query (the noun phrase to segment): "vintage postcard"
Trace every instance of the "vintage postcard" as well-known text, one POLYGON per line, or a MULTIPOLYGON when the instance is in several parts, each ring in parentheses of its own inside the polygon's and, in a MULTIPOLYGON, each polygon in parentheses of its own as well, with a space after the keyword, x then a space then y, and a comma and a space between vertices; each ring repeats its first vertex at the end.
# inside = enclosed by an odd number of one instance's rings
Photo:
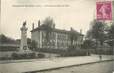
POLYGON ((1 0, 0 3, 0 73, 113 73, 114 71, 114 0, 1 0))

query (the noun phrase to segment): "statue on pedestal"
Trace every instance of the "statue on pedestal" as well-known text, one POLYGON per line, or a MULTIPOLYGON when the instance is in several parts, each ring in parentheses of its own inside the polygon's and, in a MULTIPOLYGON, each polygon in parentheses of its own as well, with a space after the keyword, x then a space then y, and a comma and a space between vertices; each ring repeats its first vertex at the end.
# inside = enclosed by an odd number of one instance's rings
POLYGON ((20 28, 21 32, 21 39, 20 50, 21 52, 25 52, 29 50, 28 48, 27 41, 27 31, 26 22, 27 21, 23 22, 23 26, 20 28))

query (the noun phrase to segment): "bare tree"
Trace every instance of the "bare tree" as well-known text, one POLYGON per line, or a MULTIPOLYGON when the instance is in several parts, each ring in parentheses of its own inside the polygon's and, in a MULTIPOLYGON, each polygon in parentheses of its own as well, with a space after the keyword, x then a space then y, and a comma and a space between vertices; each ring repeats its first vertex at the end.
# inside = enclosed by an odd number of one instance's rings
POLYGON ((43 22, 44 27, 45 25, 46 35, 46 45, 49 45, 50 43, 50 38, 52 34, 53 26, 54 28, 55 24, 52 18, 51 17, 47 17, 43 22))

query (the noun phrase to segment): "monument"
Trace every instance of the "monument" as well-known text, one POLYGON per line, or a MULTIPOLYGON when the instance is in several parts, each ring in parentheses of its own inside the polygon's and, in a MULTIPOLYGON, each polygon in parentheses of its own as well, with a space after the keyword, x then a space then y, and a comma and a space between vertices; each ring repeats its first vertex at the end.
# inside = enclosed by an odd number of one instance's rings
POLYGON ((20 28, 21 32, 21 39, 20 48, 20 52, 25 52, 29 51, 27 43, 27 31, 26 22, 27 21, 23 22, 23 26, 20 28))

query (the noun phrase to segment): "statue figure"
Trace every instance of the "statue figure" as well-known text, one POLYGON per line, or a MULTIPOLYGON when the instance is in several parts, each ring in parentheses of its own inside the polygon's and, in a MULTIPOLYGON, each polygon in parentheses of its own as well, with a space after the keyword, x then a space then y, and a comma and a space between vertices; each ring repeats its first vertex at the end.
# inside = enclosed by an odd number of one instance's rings
POLYGON ((23 26, 26 26, 26 22, 27 21, 23 22, 23 26))

